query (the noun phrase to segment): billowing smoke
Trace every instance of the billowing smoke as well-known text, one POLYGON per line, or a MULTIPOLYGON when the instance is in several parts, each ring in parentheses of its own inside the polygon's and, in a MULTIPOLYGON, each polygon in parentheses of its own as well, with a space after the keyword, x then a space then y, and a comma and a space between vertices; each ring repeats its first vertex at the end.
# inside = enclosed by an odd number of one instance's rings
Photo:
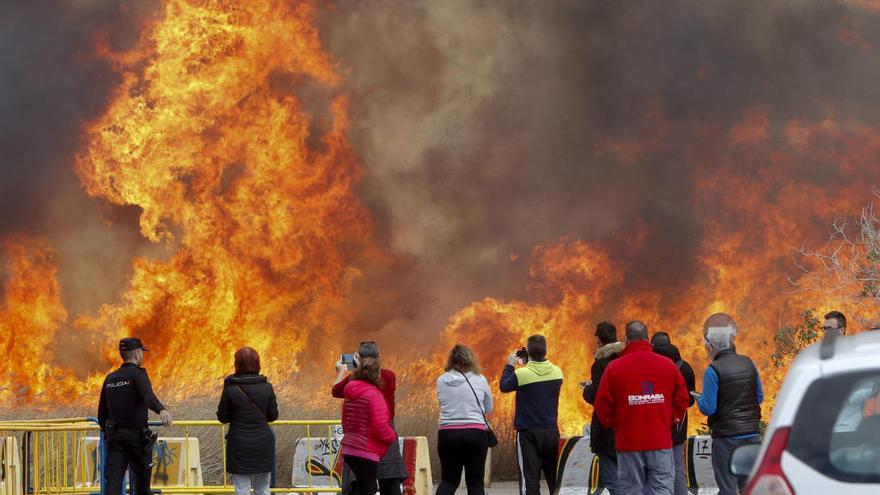
MULTIPOLYGON (((749 277, 784 290, 786 262, 795 246, 821 240, 833 215, 853 212, 867 200, 880 149, 876 128, 880 68, 870 62, 880 38, 880 18, 873 2, 756 1, 726 2, 614 2, 569 0, 552 2, 441 1, 320 3, 319 32, 343 79, 339 91, 351 94, 351 142, 365 172, 358 194, 372 214, 373 233, 391 261, 364 267, 351 298, 357 310, 346 339, 354 344, 362 335, 409 343, 398 355, 405 362, 424 352, 457 311, 488 296, 504 299, 532 299, 529 259, 536 245, 553 245, 566 236, 600 245, 621 270, 591 320, 618 315, 622 296, 662 290, 657 307, 674 306, 684 292, 714 277, 703 269, 714 253, 711 245, 727 233, 741 235, 735 256, 717 256, 733 266, 753 253, 773 251, 749 277)), ((83 125, 103 114, 121 77, 95 49, 101 42, 120 52, 132 45, 161 2, 70 0, 63 2, 21 2, 3 7, 0 75, 0 236, 22 233, 45 238, 56 253, 63 298, 70 315, 94 314, 102 304, 118 304, 135 256, 167 257, 176 246, 148 243, 138 231, 138 207, 119 207, 87 196, 71 167, 83 147, 83 125)), ((304 99, 306 112, 326 113, 330 96, 282 73, 272 81, 304 99)), ((79 333, 72 327, 59 332, 65 363, 81 366, 88 335, 79 333)))
MULTIPOLYGON (((866 3, 790 1, 780 2, 600 2, 579 0, 550 2, 460 2, 339 2, 322 17, 322 35, 340 64, 353 101, 353 142, 368 169, 362 195, 376 213, 392 251, 411 256, 424 303, 414 320, 393 322, 391 329, 439 329, 450 311, 486 296, 518 297, 525 288, 529 254, 534 246, 567 236, 605 243, 611 256, 627 260, 627 269, 616 290, 635 291, 662 286, 670 299, 699 278, 697 250, 708 224, 721 220, 733 232, 753 221, 719 205, 716 211, 695 208, 702 184, 717 171, 736 170, 779 191, 789 183, 803 183, 825 191, 815 202, 837 202, 836 189, 862 183, 861 198, 867 198, 876 169, 870 158, 842 168, 837 152, 797 157, 791 168, 776 174, 770 153, 785 152, 785 126, 793 122, 819 123, 826 120, 876 125, 879 70, 867 61, 878 41, 878 14, 866 3), (730 130, 754 111, 766 117, 770 136, 766 156, 732 156, 721 148, 730 130)), ((788 247, 824 237, 832 215, 805 211, 795 222, 811 226, 778 255, 789 257, 788 247)), ((811 145, 839 151, 846 141, 825 135, 811 145)), ((757 191, 730 190, 727 195, 748 197, 757 191)), ((779 197, 763 198, 771 209, 779 197)))
MULTIPOLYGON (((83 145, 82 132, 85 122, 96 117, 104 110, 112 90, 121 80, 109 64, 95 53, 95 45, 101 40, 119 49, 133 44, 144 20, 155 10, 157 2, 122 2, 99 0, 12 2, 4 5, 0 28, 3 45, 0 58, 0 238, 19 234, 47 238, 56 254, 64 304, 74 314, 92 310, 116 297, 129 277, 131 257, 142 254, 162 255, 162 251, 144 241, 137 229, 137 208, 113 207, 101 201, 89 199, 73 171, 74 156, 83 145)), ((91 344, 87 336, 67 328, 60 332, 56 356, 65 364, 84 371, 97 364, 87 359, 81 349, 91 344)), ((8 276, 0 267, 0 283, 8 276)))

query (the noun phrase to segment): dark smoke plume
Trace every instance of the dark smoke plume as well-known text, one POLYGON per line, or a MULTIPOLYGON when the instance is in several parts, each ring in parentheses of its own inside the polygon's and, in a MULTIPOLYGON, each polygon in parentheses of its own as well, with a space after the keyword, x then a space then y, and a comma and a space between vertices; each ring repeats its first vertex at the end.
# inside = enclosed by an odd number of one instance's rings
MULTIPOLYGON (((132 257, 149 250, 137 231, 137 210, 126 208, 110 208, 104 202, 88 199, 73 170, 74 157, 82 145, 81 130, 86 122, 102 113, 113 87, 120 81, 109 65, 95 54, 96 42, 103 40, 116 49, 124 49, 136 40, 141 23, 155 6, 151 1, 125 4, 111 0, 4 1, 0 18, 0 193, 0 238, 16 234, 48 238, 56 251, 65 304, 73 315, 112 300, 126 281, 132 257)), ((86 342, 88 337, 71 331, 62 333, 59 351, 60 358, 81 369, 86 369, 80 344, 86 342)), ((4 276, 0 267, 0 283, 4 276)))
MULTIPOLYGON (((419 334, 429 343, 454 311, 486 296, 526 298, 529 254, 535 245, 570 236, 603 243, 628 266, 621 287, 662 286, 673 296, 697 277, 696 245, 714 212, 693 210, 695 169, 713 170, 714 138, 751 108, 763 108, 777 133, 787 121, 837 119, 876 127, 880 68, 871 62, 880 41, 880 18, 870 2, 785 1, 529 1, 423 1, 322 2, 321 31, 352 96, 352 140, 367 173, 360 195, 374 213, 377 238, 402 261, 392 267, 394 284, 386 271, 368 275, 354 299, 370 307, 355 327, 381 329, 389 336, 419 334), (608 143, 633 143, 618 153, 609 153, 608 143), (645 239, 633 246, 628 241, 637 232, 645 239), (638 153, 639 143, 651 143, 647 152, 638 153)), ((96 40, 105 39, 117 50, 133 44, 144 21, 154 14, 159 1, 47 0, 4 3, 0 29, 0 236, 19 232, 48 236, 58 252, 60 274, 71 315, 112 301, 126 280, 132 255, 155 254, 136 231, 137 210, 109 208, 103 201, 87 199, 71 169, 83 123, 101 113, 119 77, 94 51, 96 40)), ((875 171, 865 166, 845 174, 822 155, 802 157, 791 180, 834 188, 855 181, 871 182, 875 171)), ((742 174, 761 175, 768 162, 742 162, 742 174)), ((731 229, 748 220, 721 211, 731 229)), ((819 143, 831 149, 840 143, 819 143)))
MULTIPOLYGON (((412 256, 427 303, 414 321, 398 322, 401 327, 440 329, 450 311, 486 296, 517 297, 524 286, 529 252, 537 243, 554 243, 564 235, 607 243, 612 255, 629 260, 623 287, 665 286, 673 298, 697 276, 695 254, 705 221, 717 212, 693 211, 694 166, 712 171, 715 128, 727 129, 751 107, 764 108, 776 129, 793 119, 845 118, 876 125, 880 69, 868 62, 880 40, 880 16, 870 10, 837 2, 784 1, 780 2, 525 1, 493 2, 462 0, 439 2, 339 2, 322 17, 322 32, 331 52, 338 58, 353 100, 353 141, 369 174, 362 194, 376 212, 391 250, 412 256), (652 142, 649 153, 632 161, 607 152, 607 142, 652 142), (640 228, 646 237, 635 251, 623 247, 640 228), (693 164, 695 154, 706 162, 693 164)), ((811 158, 799 164, 795 180, 836 186, 855 179, 869 181, 874 171, 865 169, 845 178, 836 173, 839 164, 811 158)), ((742 163, 743 174, 759 174, 768 163, 742 163)))

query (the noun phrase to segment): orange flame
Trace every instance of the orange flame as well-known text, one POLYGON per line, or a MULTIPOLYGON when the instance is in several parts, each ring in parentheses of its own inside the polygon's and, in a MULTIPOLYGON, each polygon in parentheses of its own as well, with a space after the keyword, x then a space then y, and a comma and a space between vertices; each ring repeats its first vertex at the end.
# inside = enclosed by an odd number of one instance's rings
POLYGON ((5 240, 3 247, 7 260, 8 281, 5 286, 5 305, 0 308, 0 335, 4 336, 2 347, 6 372, 0 374, 0 401, 7 402, 17 399, 32 399, 38 397, 48 400, 56 400, 61 395, 52 393, 58 389, 48 386, 55 382, 54 376, 64 376, 53 364, 56 331, 67 321, 68 314, 62 305, 53 252, 45 243, 24 237, 5 240))
MULTIPOLYGON (((358 311, 347 298, 362 266, 383 256, 371 243, 371 219, 354 192, 362 173, 346 139, 348 104, 333 63, 321 45, 314 23, 315 7, 310 2, 167 0, 159 16, 147 25, 134 49, 120 54, 99 46, 123 78, 106 112, 86 128, 87 143, 74 166, 87 192, 115 204, 141 208, 140 227, 145 238, 168 247, 167 259, 135 259, 129 283, 119 301, 68 321, 51 249, 45 242, 20 237, 5 241, 9 275, 0 314, 0 334, 9 372, 0 376, 0 401, 67 403, 92 397, 103 374, 116 363, 115 338, 140 335, 153 349, 148 365, 165 400, 191 398, 230 370, 232 352, 241 345, 253 345, 264 357, 264 368, 282 389, 301 366, 300 353, 311 337, 341 335, 358 311), (86 331, 101 348, 103 368, 82 376, 60 365, 52 348, 60 331, 86 331), (326 117, 306 110, 304 99, 288 88, 313 82, 331 95, 326 117)), ((645 321, 653 331, 666 330, 700 374, 706 363, 701 330, 704 317, 719 310, 732 313, 740 323, 739 349, 756 360, 764 376, 768 400, 764 410, 767 418, 783 372, 769 363, 773 332, 805 308, 841 309, 854 317, 867 316, 872 308, 841 304, 836 298, 789 292, 784 267, 794 248, 827 227, 832 215, 858 211, 868 199, 864 174, 880 151, 880 136, 871 128, 831 117, 817 122, 794 120, 774 129, 764 107, 751 107, 735 123, 692 123, 696 144, 683 144, 694 187, 687 192, 701 230, 693 282, 674 293, 660 285, 621 287, 630 268, 618 251, 651 257, 641 225, 603 244, 571 238, 535 247, 531 257, 529 300, 482 299, 454 313, 430 356, 402 371, 402 384, 419 385, 411 397, 421 406, 435 401, 430 389, 448 347, 459 341, 476 349, 491 380, 498 378, 505 356, 536 332, 548 336, 551 356, 565 371, 560 424, 566 433, 577 433, 590 416, 576 383, 588 377, 595 345, 592 329, 600 319, 645 321), (799 180, 796 164, 815 156, 840 165, 834 172, 844 179, 829 202, 821 181, 799 180)), ((673 135, 658 106, 645 112, 651 134, 641 140, 606 140, 601 151, 623 168, 656 153, 681 136, 673 135)), ((510 415, 510 397, 501 401, 501 412, 510 415)))
MULTIPOLYGON (((578 434, 589 420, 591 408, 580 397, 579 381, 589 379, 589 367, 596 348, 594 326, 603 319, 613 319, 622 340, 623 323, 638 319, 647 323, 650 331, 668 331, 685 359, 696 369, 699 390, 703 371, 709 360, 703 347, 702 325, 707 315, 724 310, 738 319, 737 350, 751 357, 761 370, 767 399, 762 408, 768 421, 785 369, 776 367, 769 357, 774 350, 773 336, 780 327, 797 322, 797 315, 811 307, 820 314, 838 308, 850 316, 852 322, 867 321, 877 317, 871 303, 854 304, 828 291, 796 292, 785 275, 797 271, 790 258, 804 240, 827 232, 834 214, 858 212, 871 199, 867 181, 858 180, 862 171, 871 170, 868 157, 875 156, 880 139, 873 130, 856 124, 828 120, 818 123, 791 121, 785 127, 781 146, 774 143, 766 112, 759 107, 744 111, 742 120, 726 128, 698 130, 698 133, 717 134, 713 140, 722 144, 713 157, 717 164, 713 169, 700 162, 694 164, 694 182, 698 185, 691 198, 696 212, 712 212, 702 216, 704 234, 698 247, 698 274, 691 286, 669 294, 663 287, 621 287, 626 267, 617 259, 628 257, 630 252, 652 255, 638 228, 625 238, 599 244, 563 238, 558 244, 538 246, 533 253, 530 274, 534 302, 489 299, 474 303, 455 314, 443 334, 447 345, 459 342, 473 345, 496 381, 507 353, 523 344, 529 334, 541 333, 547 336, 551 359, 562 366, 566 377, 560 404, 560 426, 566 434, 578 434), (796 180, 795 163, 804 156, 825 155, 824 158, 842 164, 837 172, 851 179, 848 187, 836 188, 832 195, 823 191, 822 185, 796 180), (615 251, 626 250, 627 256, 613 258, 615 251), (750 165, 763 174, 756 177, 749 172, 750 165), (608 289, 623 289, 622 296, 608 289), (820 201, 819 198, 832 197, 833 201, 820 201)), ((663 120, 652 110, 647 117, 656 124, 656 134, 641 142, 608 142, 609 153, 623 153, 625 162, 661 146, 665 138, 663 120)), ((695 432, 705 419, 694 409, 690 429, 695 432)), ((842 288, 842 291, 857 295, 859 287, 842 288)))
POLYGON ((369 252, 370 220, 352 191, 361 172, 344 137, 348 121, 345 95, 335 95, 330 106, 332 122, 318 145, 309 145, 317 117, 307 114, 299 97, 272 84, 279 75, 302 81, 310 79, 334 91, 339 81, 313 27, 314 6, 278 1, 241 3, 171 0, 132 52, 111 56, 125 78, 107 112, 89 128, 90 145, 77 164, 77 170, 88 192, 117 204, 141 206, 141 230, 150 241, 175 243, 176 251, 168 261, 136 259, 130 285, 119 304, 104 306, 96 316, 78 319, 78 326, 100 329, 110 338, 140 334, 158 350, 150 365, 158 376, 199 379, 220 377, 230 369, 230 356, 237 347, 247 344, 259 350, 284 349, 284 353, 266 354, 268 372, 286 375, 298 368, 296 358, 311 332, 339 333, 352 316, 345 303, 347 291, 360 272, 352 266, 352 247, 369 252))

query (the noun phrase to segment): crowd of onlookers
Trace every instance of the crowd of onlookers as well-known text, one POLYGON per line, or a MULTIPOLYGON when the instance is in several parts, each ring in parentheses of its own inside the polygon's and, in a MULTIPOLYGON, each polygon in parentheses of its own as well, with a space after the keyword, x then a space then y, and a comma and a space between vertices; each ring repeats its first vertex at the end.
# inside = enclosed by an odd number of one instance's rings
MULTIPOLYGON (((703 375, 703 393, 695 392, 696 377, 692 365, 684 360, 667 332, 650 334, 646 325, 638 320, 626 323, 623 342, 618 341, 618 330, 611 322, 598 323, 595 333, 597 348, 589 380, 582 382, 584 400, 595 407, 590 428, 591 449, 598 457, 602 484, 613 494, 687 494, 684 444, 688 435, 688 408, 696 404, 707 417, 713 439, 712 458, 721 495, 737 493, 739 482, 727 469, 732 451, 740 444, 759 440, 763 391, 758 369, 749 358, 735 352, 736 323, 728 314, 718 313, 707 318, 703 330, 704 345, 711 361, 703 375)), ((372 342, 362 344, 356 368, 349 374, 342 362, 337 363, 338 375, 332 395, 344 398, 342 454, 345 460, 344 490, 373 495, 378 487, 382 495, 397 494, 401 476, 407 476, 400 460, 393 424, 394 374, 379 365, 378 347, 372 342)), ((493 399, 488 380, 483 375, 472 350, 457 344, 449 353, 445 373, 436 380, 440 412, 437 448, 441 465, 441 479, 436 495, 454 494, 464 474, 468 495, 484 494, 484 469, 488 449, 498 442, 486 416, 492 412, 493 399)), ((521 494, 539 494, 542 475, 551 493, 555 493, 559 439, 558 406, 564 372, 549 360, 545 336, 532 335, 524 348, 510 353, 498 384, 501 393, 516 393, 513 423, 521 494)), ((825 329, 846 326, 842 315, 830 314, 825 329)))
MULTIPOLYGON (((623 342, 618 341, 618 330, 611 322, 598 323, 595 333, 597 348, 589 379, 581 383, 584 400, 595 407, 590 426, 590 446, 599 459, 601 482, 611 494, 688 494, 685 449, 688 433, 688 409, 695 404, 707 418, 712 438, 712 463, 720 495, 736 494, 745 481, 732 476, 728 467, 733 450, 739 445, 760 440, 763 389, 760 374, 752 360, 736 351, 737 323, 726 313, 715 313, 703 325, 704 346, 710 361, 703 374, 703 393, 697 393, 693 366, 684 359, 666 331, 650 335, 647 326, 638 320, 626 323, 623 342)), ((332 395, 344 398, 342 454, 351 473, 344 476, 346 487, 362 495, 374 495, 378 480, 381 495, 397 494, 402 467, 393 429, 387 429, 393 417, 393 372, 380 369, 376 344, 364 343, 361 348, 359 364, 350 377, 373 384, 370 395, 360 392, 364 387, 350 383, 342 362, 336 364, 339 373, 332 395), (391 415, 372 415, 369 425, 363 419, 384 401, 391 415), (387 478, 392 477, 394 488, 382 489, 387 478)), ((436 495, 451 495, 459 486, 463 471, 468 495, 482 495, 487 450, 498 442, 486 416, 492 412, 494 398, 472 350, 457 344, 449 353, 445 373, 436 380, 440 411, 437 449, 441 464, 441 479, 436 495)), ((551 494, 555 492, 559 441, 558 406, 564 372, 549 360, 545 336, 532 335, 524 348, 510 353, 499 382, 500 393, 516 393, 514 423, 517 461, 521 494, 538 495, 542 474, 551 494)), ((826 315, 823 330, 845 333, 846 318, 837 311, 826 315)))
MULTIPOLYGON (((712 438, 712 462, 720 495, 734 495, 743 485, 727 469, 734 449, 741 444, 759 441, 763 391, 760 375, 752 360, 736 351, 737 322, 727 314, 715 313, 703 325, 704 346, 710 361, 703 374, 703 393, 696 393, 694 368, 684 360, 667 332, 650 334, 646 324, 634 320, 625 325, 623 342, 619 341, 618 329, 610 322, 599 323, 595 329, 596 349, 590 379, 580 383, 585 401, 594 407, 590 427, 590 447, 598 458, 601 483, 613 494, 687 494, 685 449, 688 433, 688 409, 695 404, 707 416, 712 438)), ((342 493, 365 495, 400 495, 401 482, 409 476, 403 461, 394 424, 396 375, 381 366, 378 344, 364 341, 350 363, 339 361, 332 396, 344 400, 342 407, 342 493)), ((492 391, 472 350, 459 344, 449 351, 444 373, 436 380, 440 411, 437 444, 442 473, 437 495, 453 495, 464 476, 468 495, 483 495, 487 451, 499 442, 487 418, 493 409, 492 391)), ((538 495, 542 473, 552 495, 556 491, 559 438, 558 407, 564 372, 548 359, 548 344, 544 336, 532 335, 524 347, 509 354, 499 382, 500 393, 516 393, 513 423, 521 494, 538 495)), ((238 495, 268 495, 273 470, 275 441, 268 424, 279 417, 274 388, 260 372, 260 356, 247 346, 234 353, 235 374, 226 377, 216 417, 229 425, 226 446, 226 465, 238 495)), ((124 364, 103 383, 98 419, 107 439, 107 494, 121 495, 123 474, 131 466, 137 488, 149 494, 149 458, 144 454, 156 438, 147 427, 147 408, 156 411, 167 426, 173 420, 153 393, 146 372, 140 367, 145 349, 138 338, 128 338, 119 342, 124 364)), ((823 331, 845 334, 846 318, 837 311, 825 316, 823 331)))

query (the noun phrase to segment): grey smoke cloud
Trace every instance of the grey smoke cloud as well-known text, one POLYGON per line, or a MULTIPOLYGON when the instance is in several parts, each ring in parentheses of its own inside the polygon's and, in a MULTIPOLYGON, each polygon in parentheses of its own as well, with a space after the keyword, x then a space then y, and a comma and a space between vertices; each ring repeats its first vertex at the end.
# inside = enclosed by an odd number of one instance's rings
MULTIPOLYGON (((368 172, 362 195, 376 213, 380 229, 392 251, 412 256, 415 280, 426 303, 414 317, 388 323, 390 331, 442 328, 451 312, 485 296, 520 297, 525 289, 528 254, 537 243, 553 243, 565 235, 606 243, 613 255, 630 261, 621 287, 668 286, 670 297, 693 281, 696 251, 706 220, 717 212, 693 211, 694 166, 711 170, 715 133, 701 138, 695 131, 696 124, 730 126, 750 106, 765 108, 775 128, 792 119, 822 120, 830 115, 876 125, 880 71, 864 59, 880 41, 877 13, 852 4, 791 0, 779 2, 523 1, 495 2, 456 0, 440 2, 339 2, 321 17, 322 37, 339 64, 353 103, 352 141, 368 172), (663 140, 637 160, 627 162, 604 150, 608 140, 652 140, 658 126, 664 128, 663 140), (643 228, 647 240, 634 249, 620 246, 636 228, 643 228), (695 154, 706 163, 691 163, 695 154)), ((821 185, 848 181, 820 158, 804 157, 793 178, 821 185)), ((743 174, 756 174, 768 163, 742 163, 743 174)), ((855 176, 869 178, 871 170, 860 170, 855 176)))
MULTIPOLYGON (((102 201, 89 199, 81 187, 73 169, 75 155, 82 145, 81 131, 86 122, 102 113, 113 87, 120 81, 109 64, 94 55, 94 45, 102 37, 114 48, 123 48, 135 41, 141 21, 157 5, 153 2, 122 3, 111 0, 38 1, 4 2, 0 19, 0 239, 13 233, 46 238, 55 251, 64 301, 71 318, 111 301, 127 281, 132 257, 157 250, 155 246, 148 246, 138 234, 136 209, 111 207, 102 201)), ((81 350, 91 345, 88 334, 74 330, 72 322, 60 333, 56 353, 62 364, 84 371, 92 365, 81 350)), ((4 267, 0 266, 0 282, 4 281, 4 267)))
MULTIPOLYGON (((355 299, 368 307, 355 329, 383 329, 391 335, 420 333, 429 341, 458 308, 486 296, 525 297, 529 253, 538 243, 552 243, 566 235, 607 243, 613 255, 630 260, 622 286, 649 283, 671 288, 686 286, 694 276, 694 256, 707 212, 695 212, 687 200, 693 193, 693 166, 712 168, 713 162, 691 163, 691 156, 712 157, 713 143, 696 139, 693 123, 729 124, 751 105, 764 106, 776 126, 793 118, 818 119, 831 115, 876 126, 880 71, 869 59, 880 41, 877 13, 854 4, 800 0, 723 2, 577 1, 386 1, 324 3, 319 19, 322 37, 338 64, 352 102, 351 140, 368 174, 359 192, 374 214, 378 239, 403 261, 388 270, 368 273, 355 299), (662 141, 638 159, 628 163, 604 149, 608 140, 652 140, 658 126, 665 128, 662 141), (622 247, 638 223, 647 240, 634 249, 622 247)), ((117 80, 110 67, 93 56, 93 40, 104 35, 117 49, 132 44, 143 21, 159 2, 71 1, 6 2, 0 30, 0 235, 18 231, 49 235, 58 250, 65 294, 77 294, 71 313, 110 301, 125 281, 130 257, 150 250, 137 231, 135 210, 109 208, 103 201, 87 199, 71 169, 82 123, 101 113, 117 80)), ((800 180, 833 184, 849 180, 820 158, 806 156, 798 169, 800 180)), ((767 164, 743 163, 743 173, 754 173, 767 164)), ((306 88, 303 97, 320 92, 306 88)))

